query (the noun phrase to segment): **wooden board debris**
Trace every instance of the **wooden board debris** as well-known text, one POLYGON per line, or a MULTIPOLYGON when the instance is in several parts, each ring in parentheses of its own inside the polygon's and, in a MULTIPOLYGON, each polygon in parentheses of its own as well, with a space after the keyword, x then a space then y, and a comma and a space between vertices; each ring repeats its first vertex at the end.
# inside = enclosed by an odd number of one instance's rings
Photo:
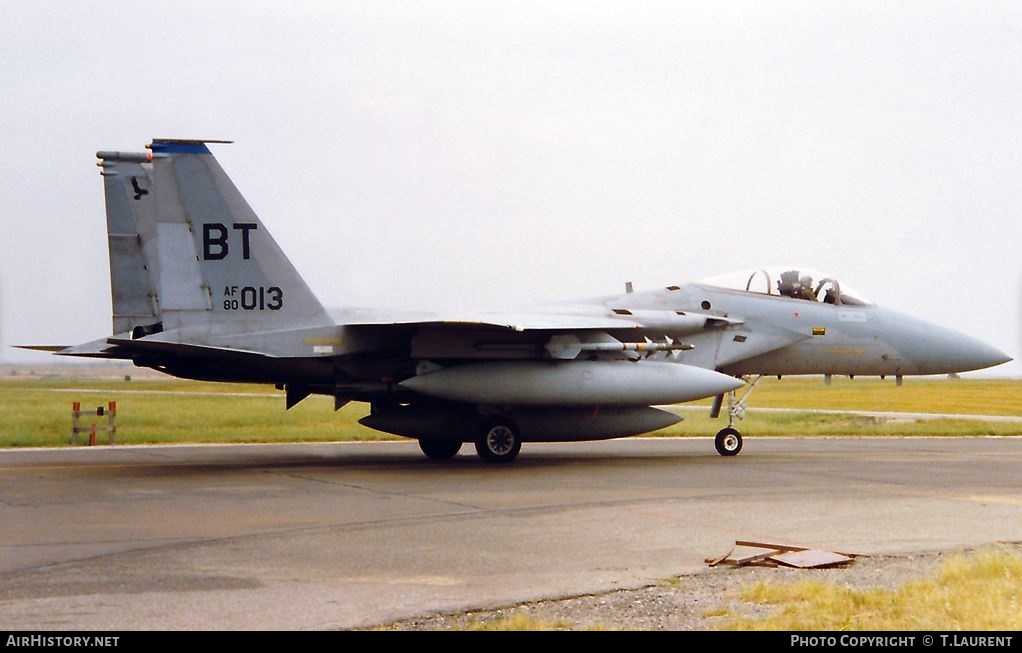
POLYGON ((799 551, 806 550, 811 547, 806 547, 787 544, 758 542, 754 541, 740 540, 736 540, 736 546, 751 547, 765 549, 769 549, 777 551, 799 551))
POLYGON ((789 551, 770 556, 770 559, 785 566, 800 568, 822 568, 842 565, 850 563, 853 559, 840 553, 817 549, 807 549, 799 551, 789 551))
MULTIPOLYGON (((804 551, 813 548, 803 546, 787 544, 767 543, 743 540, 736 540, 736 546, 743 546, 770 549, 781 551, 804 551)), ((859 557, 863 554, 841 551, 833 551, 836 553, 851 558, 859 557)))
POLYGON ((730 557, 734 550, 733 548, 722 556, 714 558, 707 558, 703 561, 710 566, 714 567, 722 563, 730 557))
POLYGON ((734 546, 726 555, 704 560, 708 565, 714 567, 721 565, 740 566, 762 566, 775 567, 781 565, 797 568, 825 568, 847 564, 860 554, 831 551, 798 545, 770 543, 737 539, 734 546))
POLYGON ((746 565, 755 564, 766 560, 779 552, 779 550, 759 548, 748 549, 743 553, 736 555, 732 554, 730 558, 733 563, 737 565, 746 565))

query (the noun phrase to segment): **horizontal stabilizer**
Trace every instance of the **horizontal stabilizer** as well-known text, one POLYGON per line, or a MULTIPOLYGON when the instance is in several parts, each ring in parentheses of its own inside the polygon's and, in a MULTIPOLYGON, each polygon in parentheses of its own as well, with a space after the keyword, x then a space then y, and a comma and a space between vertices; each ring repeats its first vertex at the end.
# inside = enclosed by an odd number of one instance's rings
POLYGON ((56 355, 62 356, 113 359, 130 358, 116 347, 109 344, 107 338, 102 338, 76 345, 62 346, 19 346, 19 348, 51 352, 56 355))
POLYGON ((70 348, 70 345, 14 345, 13 347, 20 349, 29 350, 49 352, 60 352, 70 348))
POLYGON ((247 350, 155 340, 143 339, 137 340, 114 338, 110 338, 106 341, 133 353, 155 353, 185 356, 198 359, 206 358, 213 359, 219 359, 272 358, 277 358, 268 354, 247 350))

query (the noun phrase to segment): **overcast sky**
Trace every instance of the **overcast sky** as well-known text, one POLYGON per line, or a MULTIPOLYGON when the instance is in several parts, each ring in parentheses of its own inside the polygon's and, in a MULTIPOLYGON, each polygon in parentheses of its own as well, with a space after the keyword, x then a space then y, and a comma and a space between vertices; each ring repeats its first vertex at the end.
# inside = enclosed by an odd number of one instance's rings
MULTIPOLYGON (((627 280, 641 290, 774 263, 797 263, 827 271, 880 304, 966 332, 1022 359, 1022 2, 480 2, 54 2, 0 0, 0 346, 0 361, 49 361, 46 355, 9 349, 10 344, 74 344, 110 333, 110 300, 102 188, 94 155, 100 149, 139 151, 152 137, 231 138, 236 144, 212 146, 218 158, 324 304, 436 309, 487 308, 620 292, 627 280)), ((996 373, 1022 376, 1018 360, 996 373)))

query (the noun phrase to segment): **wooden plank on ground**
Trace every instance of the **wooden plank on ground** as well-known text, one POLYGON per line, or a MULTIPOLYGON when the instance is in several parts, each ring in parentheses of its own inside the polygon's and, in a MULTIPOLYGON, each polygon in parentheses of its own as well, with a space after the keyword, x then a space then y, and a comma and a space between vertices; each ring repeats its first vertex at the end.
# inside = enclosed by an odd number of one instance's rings
MULTIPOLYGON (((814 547, 797 545, 738 540, 736 540, 736 546, 745 546, 759 548, 767 548, 779 551, 805 551, 814 547)), ((834 552, 845 556, 853 558, 862 556, 862 554, 840 551, 834 552)))
POLYGON ((851 562, 853 558, 835 552, 816 549, 808 549, 799 551, 790 551, 769 556, 769 559, 786 566, 800 568, 817 568, 841 565, 851 562))
POLYGON ((830 551, 796 545, 760 542, 747 540, 736 540, 735 545, 727 554, 719 557, 705 559, 705 563, 712 567, 724 564, 735 566, 757 565, 762 566, 776 566, 781 565, 798 568, 820 568, 846 564, 861 554, 830 551))
POLYGON ((728 559, 734 550, 733 548, 722 556, 715 558, 708 558, 703 561, 711 567, 715 567, 719 565, 728 560, 728 559))
POLYGON ((809 549, 810 547, 776 543, 757 542, 753 541, 740 540, 736 541, 736 546, 743 546, 764 549, 772 549, 776 551, 801 551, 809 549))
POLYGON ((749 547, 743 546, 730 556, 729 561, 739 566, 755 564, 767 559, 780 552, 776 549, 768 549, 760 547, 749 547))

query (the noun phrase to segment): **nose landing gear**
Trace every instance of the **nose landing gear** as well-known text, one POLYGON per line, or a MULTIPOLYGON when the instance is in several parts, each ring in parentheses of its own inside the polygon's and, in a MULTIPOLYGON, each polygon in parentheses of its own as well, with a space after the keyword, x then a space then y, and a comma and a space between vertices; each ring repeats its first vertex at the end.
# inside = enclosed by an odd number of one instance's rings
MULTIPOLYGON (((735 421, 744 419, 746 401, 755 387, 761 379, 763 375, 758 375, 745 391, 742 397, 736 401, 736 392, 733 390, 728 393, 728 426, 717 433, 715 439, 715 447, 718 453, 723 456, 735 456, 742 450, 743 440, 740 432, 734 428, 735 421)), ((723 400, 723 395, 718 395, 715 399, 711 411, 711 418, 717 418, 721 411, 723 400)))

